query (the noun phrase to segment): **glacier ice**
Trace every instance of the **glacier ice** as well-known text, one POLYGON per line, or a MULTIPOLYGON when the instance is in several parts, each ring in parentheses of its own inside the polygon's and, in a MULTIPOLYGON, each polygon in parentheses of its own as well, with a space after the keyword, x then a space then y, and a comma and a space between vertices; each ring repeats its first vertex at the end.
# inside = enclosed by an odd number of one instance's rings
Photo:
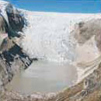
POLYGON ((60 13, 56 13, 40 12, 36 12, 24 11, 25 18, 27 19, 28 23, 29 23, 27 27, 25 27, 23 31, 24 31, 25 37, 21 43, 22 46, 24 50, 25 51, 32 57, 40 59, 49 60, 49 61, 64 62, 71 61, 71 62, 75 60, 76 54, 75 48, 76 46, 76 42, 73 38, 72 31, 74 27, 75 24, 81 21, 84 21, 97 18, 100 18, 99 14, 76 14, 60 13))

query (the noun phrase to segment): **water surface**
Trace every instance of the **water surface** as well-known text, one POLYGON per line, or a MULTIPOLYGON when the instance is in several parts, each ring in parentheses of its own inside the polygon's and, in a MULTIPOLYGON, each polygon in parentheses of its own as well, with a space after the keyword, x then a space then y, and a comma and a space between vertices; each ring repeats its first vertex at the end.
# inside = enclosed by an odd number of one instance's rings
POLYGON ((77 77, 77 72, 75 67, 71 65, 67 64, 69 63, 63 64, 41 61, 37 61, 39 62, 33 62, 33 64, 26 70, 21 72, 14 77, 12 81, 8 86, 9 90, 14 90, 20 93, 25 94, 31 94, 35 92, 41 92, 45 93, 50 92, 56 92, 64 89, 64 88, 72 86, 75 81, 76 83, 77 77))

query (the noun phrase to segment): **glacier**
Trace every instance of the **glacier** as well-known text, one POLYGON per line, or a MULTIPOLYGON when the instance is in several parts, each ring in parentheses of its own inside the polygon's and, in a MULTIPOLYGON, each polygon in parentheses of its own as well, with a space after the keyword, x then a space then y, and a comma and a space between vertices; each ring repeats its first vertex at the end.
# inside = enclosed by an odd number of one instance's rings
POLYGON ((87 21, 91 19, 96 19, 101 17, 101 15, 99 14, 79 14, 61 13, 57 13, 41 12, 37 12, 23 11, 24 15, 28 22, 28 26, 23 29, 24 34, 25 36, 21 43, 21 47, 22 46, 24 51, 25 51, 32 57, 44 60, 52 61, 57 62, 71 62, 75 61, 77 56, 76 53, 75 49, 77 45, 77 43, 75 39, 73 37, 72 32, 74 28, 76 23, 83 21, 87 21))

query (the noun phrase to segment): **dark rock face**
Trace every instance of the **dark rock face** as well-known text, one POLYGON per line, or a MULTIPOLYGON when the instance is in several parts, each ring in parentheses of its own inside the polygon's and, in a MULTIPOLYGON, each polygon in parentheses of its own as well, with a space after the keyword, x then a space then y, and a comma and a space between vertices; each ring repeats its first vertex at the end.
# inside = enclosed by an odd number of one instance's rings
POLYGON ((8 25, 6 22, 6 29, 8 33, 9 36, 12 37, 18 36, 19 37, 19 35, 17 33, 17 32, 22 31, 23 28, 25 24, 24 21, 25 19, 24 18, 21 14, 21 12, 20 12, 16 9, 10 4, 8 4, 5 11, 6 11, 9 23, 8 25))
POLYGON ((7 51, 5 51, 2 53, 4 57, 7 61, 5 62, 8 63, 10 66, 11 64, 9 63, 14 62, 14 59, 20 59, 24 65, 25 69, 24 67, 25 70, 29 65, 30 67, 31 62, 32 64, 32 59, 29 58, 29 56, 22 52, 22 48, 15 43, 13 47, 12 47, 7 51))
POLYGON ((8 8, 6 10, 9 22, 12 29, 13 30, 17 32, 20 31, 22 31, 22 29, 24 26, 24 22, 23 18, 17 10, 13 10, 13 9, 12 5, 11 8, 7 7, 8 8), (9 8, 9 11, 8 9, 9 8), (11 10, 11 11, 10 12, 10 10, 11 10))
POLYGON ((5 27, 6 25, 5 24, 4 17, 3 19, 2 15, 0 15, 0 32, 3 33, 6 31, 5 27))
POLYGON ((17 45, 17 44, 12 41, 13 46, 7 51, 7 50, 2 52, 2 54, 0 54, 0 61, 3 61, 1 62, 0 63, 0 68, 2 68, 4 73, 2 74, 5 75, 0 78, 2 82, 2 86, 4 86, 9 82, 12 80, 14 74, 22 68, 23 69, 29 68, 27 67, 30 66, 33 60, 29 58, 29 56, 22 52, 22 51, 21 47, 17 45))
POLYGON ((21 36, 17 33, 20 32, 21 32, 24 26, 24 21, 25 19, 21 16, 20 12, 16 9, 10 4, 7 5, 5 10, 8 18, 8 23, 7 21, 3 15, 1 13, 0 18, 0 92, 4 86, 9 82, 11 81, 16 72, 20 70, 20 69, 24 69, 28 68, 31 64, 33 60, 34 59, 30 59, 30 57, 23 52, 21 47, 17 44, 14 38, 17 38, 17 36, 19 40, 21 40, 21 36))

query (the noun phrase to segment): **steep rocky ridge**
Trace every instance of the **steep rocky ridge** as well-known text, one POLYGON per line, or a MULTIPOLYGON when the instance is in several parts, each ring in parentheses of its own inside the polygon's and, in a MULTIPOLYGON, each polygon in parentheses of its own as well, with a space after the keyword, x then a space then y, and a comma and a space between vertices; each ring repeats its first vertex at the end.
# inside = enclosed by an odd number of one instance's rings
POLYGON ((32 59, 28 58, 30 57, 24 53, 23 54, 22 48, 18 45, 19 41, 17 40, 21 40, 21 38, 22 36, 18 34, 18 32, 22 32, 22 30, 24 26, 24 20, 19 11, 13 7, 10 3, 8 3, 3 10, 1 9, 0 20, 0 37, 1 35, 0 40, 0 73, 1 71, 0 76, 0 89, 2 90, 5 85, 12 80, 13 77, 15 73, 19 70, 21 69, 19 68, 25 69, 32 63, 32 59), (7 13, 7 19, 5 19, 5 16, 1 13, 4 12, 5 12, 6 15, 7 13), (8 23, 7 21, 8 19, 8 23))

